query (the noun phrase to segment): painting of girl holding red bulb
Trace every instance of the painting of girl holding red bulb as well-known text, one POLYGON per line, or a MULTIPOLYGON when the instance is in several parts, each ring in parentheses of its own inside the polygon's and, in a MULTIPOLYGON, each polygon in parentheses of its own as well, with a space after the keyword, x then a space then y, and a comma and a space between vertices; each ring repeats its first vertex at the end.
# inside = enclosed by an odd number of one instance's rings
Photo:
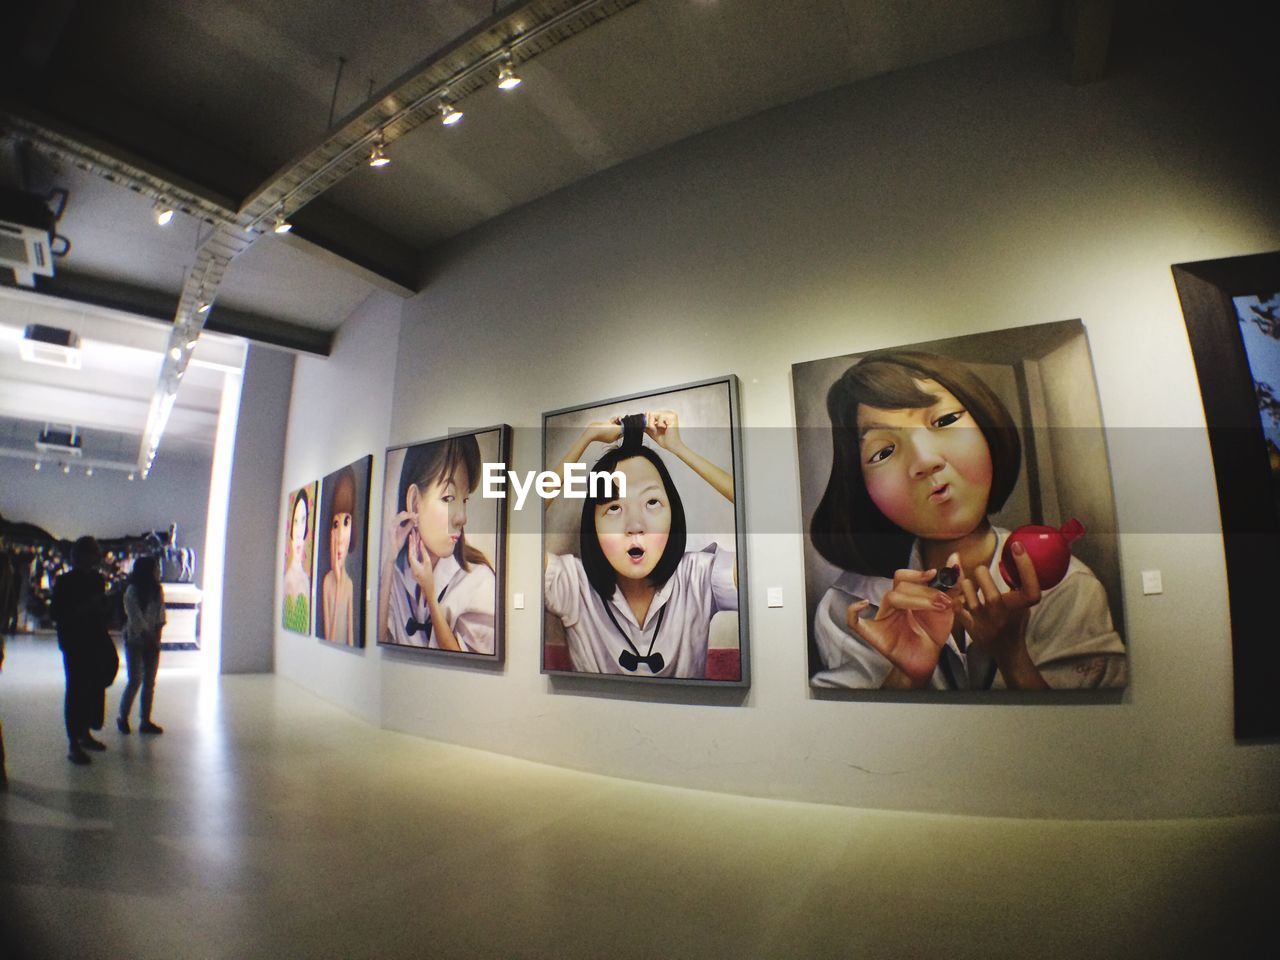
POLYGON ((810 618, 810 675, 814 687, 905 690, 1066 689, 1123 687, 1127 681, 1127 654, 1120 632, 1119 582, 1110 480, 1095 392, 1079 389, 1093 380, 1083 325, 1070 321, 800 364, 793 368, 800 451, 810 618))

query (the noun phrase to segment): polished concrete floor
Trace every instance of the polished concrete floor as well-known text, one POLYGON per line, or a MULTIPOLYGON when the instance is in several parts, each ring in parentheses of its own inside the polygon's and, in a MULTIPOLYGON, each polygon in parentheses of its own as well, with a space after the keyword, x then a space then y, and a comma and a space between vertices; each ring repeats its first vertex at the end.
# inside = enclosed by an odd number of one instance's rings
MULTIPOLYGON (((104 732, 110 750, 84 769, 67 763, 60 726, 61 672, 51 638, 10 640, 0 691, 11 790, 0 796, 0 918, 8 937, 0 958, 458 958, 1057 957, 1086 958, 1277 956, 1270 912, 1279 904, 1280 821, 1272 818, 1144 822, 1024 821, 899 814, 735 797, 640 784, 551 768, 378 730, 272 676, 231 677, 202 685, 191 670, 162 669, 156 715, 167 731, 158 739, 104 732)), ((117 704, 122 678, 109 693, 109 711, 117 704)))

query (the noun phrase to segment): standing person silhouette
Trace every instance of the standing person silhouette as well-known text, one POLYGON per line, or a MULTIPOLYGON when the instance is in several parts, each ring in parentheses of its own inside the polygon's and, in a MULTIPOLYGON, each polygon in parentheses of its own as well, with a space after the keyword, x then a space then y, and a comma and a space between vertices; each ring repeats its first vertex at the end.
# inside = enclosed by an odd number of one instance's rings
POLYGON ((85 750, 106 751, 106 745, 91 736, 91 729, 102 729, 105 713, 105 689, 113 681, 118 665, 118 656, 108 631, 109 611, 105 580, 97 569, 101 559, 101 549, 93 537, 85 536, 76 540, 71 550, 72 569, 60 577, 52 589, 51 608, 63 657, 65 680, 64 716, 69 744, 68 759, 78 765, 88 764, 91 759, 85 750))
POLYGON ((126 621, 124 634, 128 680, 121 699, 116 724, 122 734, 130 733, 129 717, 135 698, 141 688, 140 733, 159 734, 164 730, 151 720, 154 691, 161 650, 161 634, 166 621, 164 595, 160 580, 160 564, 155 557, 138 557, 128 577, 124 598, 126 621))

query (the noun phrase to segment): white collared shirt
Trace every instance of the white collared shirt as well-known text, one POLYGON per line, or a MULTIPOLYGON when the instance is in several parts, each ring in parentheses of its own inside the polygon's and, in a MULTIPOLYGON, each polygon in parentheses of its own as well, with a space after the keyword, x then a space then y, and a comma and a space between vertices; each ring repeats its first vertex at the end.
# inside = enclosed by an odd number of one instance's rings
MULTIPOLYGON (((464 652, 491 655, 495 652, 495 623, 496 579, 492 570, 485 564, 474 563, 465 571, 453 556, 449 555, 437 561, 433 574, 439 598, 438 602, 464 652)), ((434 630, 427 630, 431 622, 429 605, 407 564, 396 562, 394 569, 387 624, 391 644, 441 649, 434 630), (410 636, 407 627, 410 618, 423 625, 410 636)))
POLYGON ((578 672, 701 679, 705 677, 710 620, 718 611, 738 609, 738 596, 734 578, 735 555, 713 543, 701 551, 685 553, 669 580, 656 593, 641 625, 618 587, 609 602, 612 620, 600 595, 591 586, 580 558, 573 555, 548 555, 544 581, 544 601, 547 611, 559 617, 564 625, 571 662, 578 672), (624 651, 638 652, 641 657, 660 652, 665 663, 657 673, 641 662, 634 672, 624 669, 619 659, 624 651))

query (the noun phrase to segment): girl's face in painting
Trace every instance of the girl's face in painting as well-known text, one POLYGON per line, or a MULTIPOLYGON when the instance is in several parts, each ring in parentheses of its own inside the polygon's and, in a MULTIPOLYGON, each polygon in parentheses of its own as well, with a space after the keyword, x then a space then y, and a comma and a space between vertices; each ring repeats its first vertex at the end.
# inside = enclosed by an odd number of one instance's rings
POLYGON ((436 560, 452 553, 465 527, 467 520, 467 504, 470 488, 465 470, 453 475, 434 479, 424 489, 412 484, 409 489, 407 507, 416 516, 416 534, 436 560))
POLYGON ((350 513, 336 513, 333 517, 330 530, 330 551, 332 567, 338 568, 344 565, 350 546, 351 539, 352 517, 350 513))
POLYGON ((916 380, 916 384, 936 401, 926 408, 885 409, 860 404, 857 411, 860 457, 865 486, 874 504, 893 523, 917 537, 928 540, 954 540, 971 533, 985 521, 993 475, 990 449, 980 428, 957 398, 935 380, 916 380))
POLYGON ((295 501, 292 520, 291 535, 295 556, 300 560, 305 543, 307 530, 307 515, 308 511, 306 501, 300 498, 295 501))
POLYGON ((626 476, 626 496, 599 504, 595 508, 595 528, 602 552, 615 572, 630 579, 644 579, 650 575, 664 553, 672 524, 672 518, 669 496, 655 466, 643 457, 633 457, 619 463, 616 470, 626 476))

